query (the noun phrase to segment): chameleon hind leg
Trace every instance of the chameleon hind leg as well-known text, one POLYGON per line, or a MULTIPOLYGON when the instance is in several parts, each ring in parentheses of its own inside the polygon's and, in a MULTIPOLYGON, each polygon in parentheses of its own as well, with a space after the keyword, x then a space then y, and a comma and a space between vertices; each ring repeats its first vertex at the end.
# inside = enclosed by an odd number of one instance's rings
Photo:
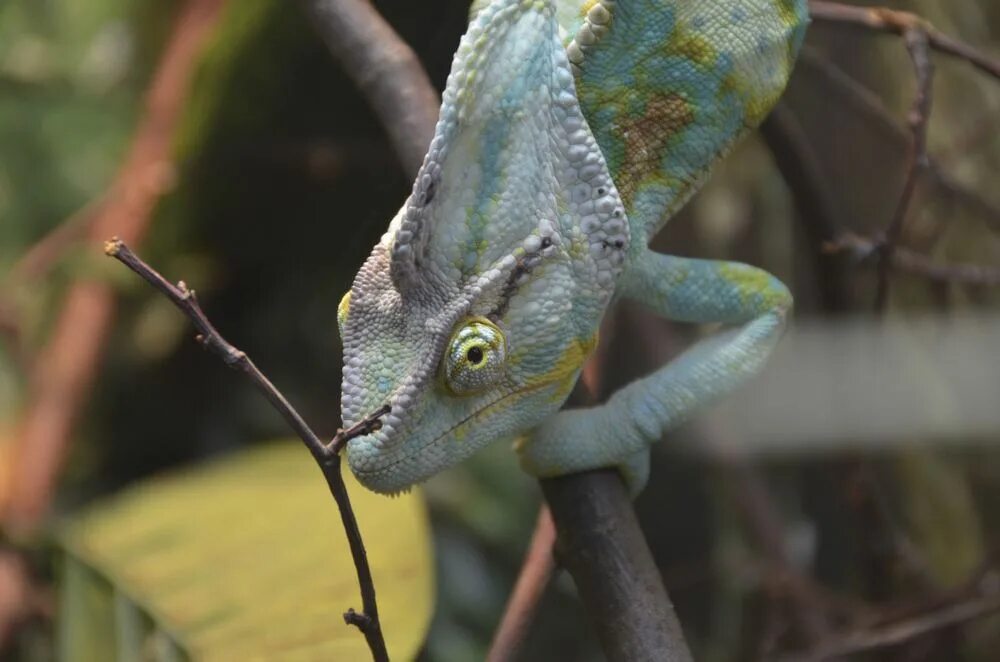
POLYGON ((645 250, 624 272, 618 292, 666 318, 683 322, 722 323, 733 327, 705 339, 653 373, 620 389, 604 404, 591 408, 561 411, 531 432, 518 449, 524 469, 543 478, 608 466, 619 467, 633 494, 644 486, 648 472, 648 447, 702 406, 714 402, 758 372, 779 339, 793 301, 787 287, 768 273, 745 264, 693 259, 664 255, 645 250))

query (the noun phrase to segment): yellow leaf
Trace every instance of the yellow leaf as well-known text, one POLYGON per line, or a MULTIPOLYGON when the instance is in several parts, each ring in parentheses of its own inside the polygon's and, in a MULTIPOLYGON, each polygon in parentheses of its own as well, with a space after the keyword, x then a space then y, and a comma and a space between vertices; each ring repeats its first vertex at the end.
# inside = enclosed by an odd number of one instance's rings
MULTIPOLYGON (((61 537, 70 564, 81 563, 107 582, 106 600, 116 614, 115 627, 105 635, 118 643, 118 659, 149 652, 153 639, 166 639, 193 660, 290 660, 331 659, 362 660, 370 658, 365 641, 358 629, 344 625, 341 615, 348 607, 361 608, 355 570, 337 510, 319 470, 300 443, 281 442, 138 485, 96 507, 68 524, 61 537)), ((433 568, 427 518, 420 491, 393 500, 364 490, 346 470, 344 475, 364 538, 376 585, 380 615, 392 659, 414 659, 426 635, 433 603, 433 568)), ((78 627, 62 627, 63 632, 80 631, 79 622, 89 616, 72 605, 81 601, 64 593, 61 618, 78 627)), ((72 653, 72 641, 60 644, 71 660, 89 662, 90 658, 72 653)))

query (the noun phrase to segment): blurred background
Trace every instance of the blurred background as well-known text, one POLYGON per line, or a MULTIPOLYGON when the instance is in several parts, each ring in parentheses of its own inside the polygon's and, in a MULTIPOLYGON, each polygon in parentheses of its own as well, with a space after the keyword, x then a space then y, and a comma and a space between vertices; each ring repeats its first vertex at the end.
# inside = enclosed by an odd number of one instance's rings
MULTIPOLYGON (((247 384, 197 347, 185 321, 167 301, 101 254, 103 238, 125 236, 162 273, 196 287, 205 310, 230 341, 250 354, 320 434, 331 436, 339 424, 340 355, 335 306, 411 186, 376 116, 321 40, 301 4, 270 0, 43 0, 0 1, 0 517, 0 633, 5 659, 51 659, 57 622, 57 523, 138 481, 290 434, 283 422, 247 384)), ((888 298, 879 306, 878 240, 895 215, 912 153, 907 120, 917 85, 902 39, 829 23, 815 23, 784 103, 718 170, 712 180, 655 241, 656 249, 685 255, 740 260, 765 267, 792 287, 797 326, 811 331, 794 335, 785 358, 740 400, 696 420, 655 448, 652 481, 635 505, 697 660, 755 660, 917 621, 934 626, 850 660, 998 660, 997 553, 1000 543, 1000 357, 990 342, 1000 337, 1000 83, 962 61, 936 55, 928 156, 919 163, 916 189, 888 275, 888 298), (871 344, 825 340, 884 328, 883 320, 901 331, 871 344), (916 318, 925 326, 918 340, 898 341, 916 318), (863 376, 883 370, 901 377, 866 384, 863 376), (860 409, 825 396, 832 392, 852 393, 860 409), (961 358, 935 368, 942 345, 961 358), (968 399, 975 400, 975 418, 962 412, 968 399), (899 354, 882 367, 886 346, 899 354)), ((541 496, 506 445, 498 444, 425 485, 436 570, 436 603, 421 660, 442 661, 482 659, 529 542, 541 496)), ((624 304, 609 315, 595 366, 602 396, 675 355, 704 330, 662 322, 624 304)), ((465 0, 378 0, 374 5, 415 52, 440 91, 469 11, 465 0)), ((602 660, 568 576, 557 576, 541 604, 522 659, 602 660)), ((1000 51, 1000 5, 992 0, 906 0, 886 5, 919 13, 944 32, 996 56, 1000 51)))

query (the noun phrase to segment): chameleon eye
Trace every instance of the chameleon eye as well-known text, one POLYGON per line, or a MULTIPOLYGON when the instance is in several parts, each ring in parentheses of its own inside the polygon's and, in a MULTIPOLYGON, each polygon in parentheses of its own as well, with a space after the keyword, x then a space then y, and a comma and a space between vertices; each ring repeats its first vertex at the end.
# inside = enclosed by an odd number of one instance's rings
POLYGON ((479 392, 497 383, 504 376, 507 349, 504 334, 495 324, 483 318, 475 318, 466 322, 455 331, 450 341, 443 363, 444 377, 448 388, 456 395, 467 395, 479 392))

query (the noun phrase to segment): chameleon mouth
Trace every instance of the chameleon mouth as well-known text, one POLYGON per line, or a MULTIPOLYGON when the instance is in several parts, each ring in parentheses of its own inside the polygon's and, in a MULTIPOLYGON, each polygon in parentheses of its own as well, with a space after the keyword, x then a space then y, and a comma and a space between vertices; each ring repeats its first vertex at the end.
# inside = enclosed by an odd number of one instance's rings
MULTIPOLYGON (((453 460, 444 465, 422 465, 419 458, 427 449, 437 444, 463 426, 472 423, 494 411, 497 407, 515 398, 526 395, 551 385, 553 382, 542 382, 528 385, 511 391, 485 404, 423 444, 413 452, 406 452, 398 440, 400 451, 389 463, 367 470, 362 467, 351 466, 352 471, 361 483, 377 493, 395 496, 412 486, 424 482, 439 471, 456 464, 484 446, 486 442, 479 444, 468 442, 462 445, 464 452, 455 454, 453 460), (397 469, 403 464, 410 465, 409 470, 402 472, 402 480, 394 480, 389 474, 398 475, 397 469)), ((350 462, 350 449, 353 439, 348 445, 348 459, 350 462)), ((359 436, 358 441, 366 438, 359 436)))

